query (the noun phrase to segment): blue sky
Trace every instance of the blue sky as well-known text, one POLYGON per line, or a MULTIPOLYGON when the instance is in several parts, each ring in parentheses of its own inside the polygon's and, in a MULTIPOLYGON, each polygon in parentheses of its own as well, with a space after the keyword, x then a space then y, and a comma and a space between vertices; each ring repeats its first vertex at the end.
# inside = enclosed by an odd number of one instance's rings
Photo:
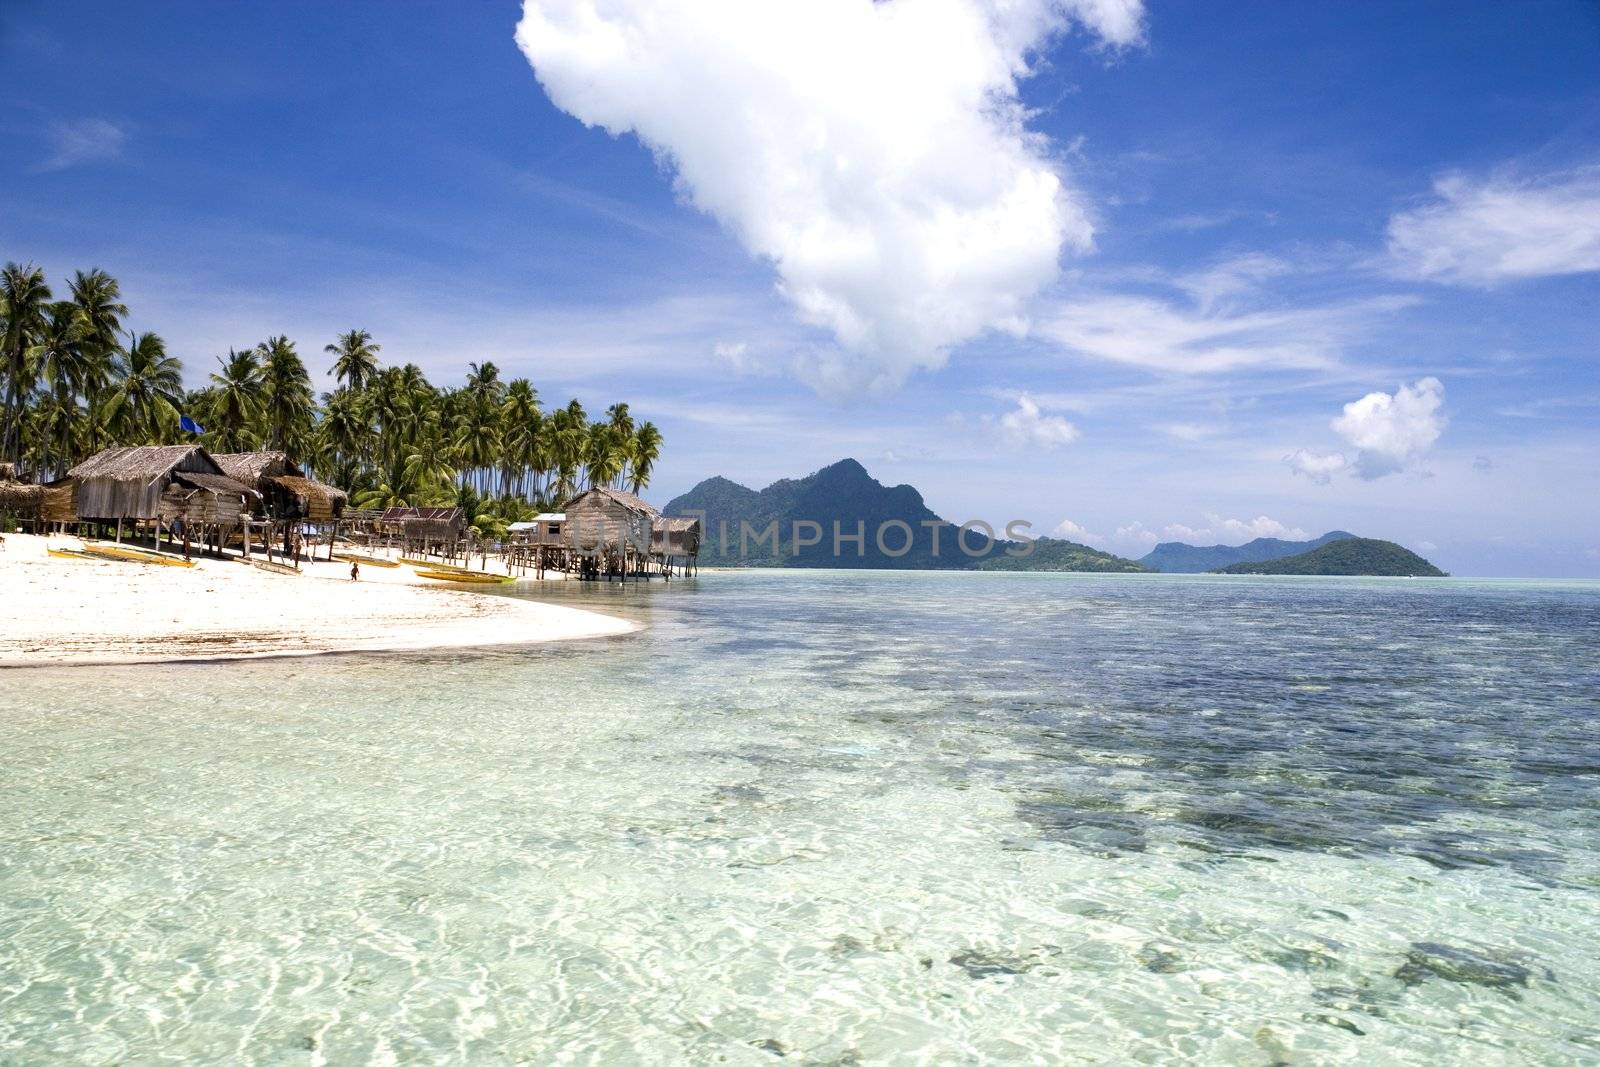
POLYGON ((1256 534, 1343 529, 1400 540, 1460 574, 1600 575, 1600 8, 1591 3, 1179 4, 1130 0, 958 0, 744 4, 604 0, 587 23, 570 0, 510 4, 7 4, 0 33, 12 104, 0 120, 0 257, 41 263, 53 276, 97 265, 122 278, 136 328, 162 333, 197 385, 225 350, 287 332, 315 366, 335 331, 369 328, 391 362, 415 361, 442 382, 483 358, 535 381, 547 403, 628 401, 663 428, 668 443, 651 495, 663 501, 713 473, 759 486, 853 454, 885 483, 910 482, 947 518, 1021 519, 1133 556, 1157 539, 1238 542, 1256 534))

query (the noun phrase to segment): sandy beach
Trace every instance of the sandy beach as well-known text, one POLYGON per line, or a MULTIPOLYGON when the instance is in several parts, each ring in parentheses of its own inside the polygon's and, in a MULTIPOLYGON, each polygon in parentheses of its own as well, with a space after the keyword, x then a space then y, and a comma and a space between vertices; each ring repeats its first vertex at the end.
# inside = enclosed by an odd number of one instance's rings
POLYGON ((79 547, 77 539, 7 534, 0 555, 0 667, 157 662, 350 652, 407 651, 523 644, 624 634, 637 628, 631 623, 598 613, 444 587, 415 575, 411 568, 363 567, 360 581, 350 582, 348 563, 303 564, 300 575, 275 574, 232 560, 203 559, 192 569, 50 556, 45 549, 79 547))

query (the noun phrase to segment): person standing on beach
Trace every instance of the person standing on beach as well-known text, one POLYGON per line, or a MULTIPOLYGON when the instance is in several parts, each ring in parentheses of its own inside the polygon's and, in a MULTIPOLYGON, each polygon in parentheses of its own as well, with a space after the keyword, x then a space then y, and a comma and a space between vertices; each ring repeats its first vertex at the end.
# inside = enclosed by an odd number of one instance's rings
POLYGON ((359 577, 359 562, 355 561, 352 561, 350 576, 350 581, 357 581, 359 577))

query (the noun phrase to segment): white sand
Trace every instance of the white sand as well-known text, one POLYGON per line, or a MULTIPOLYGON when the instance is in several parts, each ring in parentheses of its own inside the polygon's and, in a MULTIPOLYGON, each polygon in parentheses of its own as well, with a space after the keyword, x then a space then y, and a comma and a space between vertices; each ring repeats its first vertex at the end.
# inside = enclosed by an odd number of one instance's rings
POLYGON ((390 569, 364 565, 359 582, 350 582, 348 562, 302 563, 301 575, 274 574, 233 560, 200 559, 194 569, 49 557, 45 547, 79 548, 76 538, 7 534, 0 555, 0 666, 130 663, 361 651, 394 651, 510 645, 622 634, 638 628, 632 623, 594 612, 443 587, 416 576, 410 567, 390 569))

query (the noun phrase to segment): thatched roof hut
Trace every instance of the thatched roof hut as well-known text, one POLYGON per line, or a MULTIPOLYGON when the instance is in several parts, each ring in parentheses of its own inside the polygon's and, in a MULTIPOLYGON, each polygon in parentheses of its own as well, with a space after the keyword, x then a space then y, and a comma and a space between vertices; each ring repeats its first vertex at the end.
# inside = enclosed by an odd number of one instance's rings
POLYGON ((655 556, 697 558, 702 536, 701 520, 697 518, 673 517, 656 518, 653 524, 651 550, 655 556))
POLYGON ((261 496, 260 512, 268 518, 290 520, 331 521, 340 517, 348 500, 344 491, 306 476, 304 471, 289 460, 286 452, 268 450, 215 455, 215 460, 229 477, 256 490, 261 496))
POLYGON ((627 545, 642 553, 650 550, 654 520, 660 515, 653 507, 635 495, 624 491, 603 487, 596 487, 581 493, 567 502, 563 510, 566 520, 562 527, 562 541, 583 552, 598 549, 622 550, 627 545))
POLYGON ((456 507, 391 507, 385 509, 379 519, 381 525, 390 529, 398 528, 407 540, 446 541, 458 539, 466 527, 466 518, 463 509, 456 507))
POLYGON ((256 495, 252 488, 227 477, 211 455, 199 445, 135 446, 104 450, 68 471, 73 484, 76 519, 110 520, 123 519, 172 521, 179 517, 195 523, 238 525, 246 500, 256 495))
POLYGON ((0 513, 21 518, 37 518, 48 491, 45 487, 20 481, 15 478, 15 467, 10 464, 0 464, 0 513))

